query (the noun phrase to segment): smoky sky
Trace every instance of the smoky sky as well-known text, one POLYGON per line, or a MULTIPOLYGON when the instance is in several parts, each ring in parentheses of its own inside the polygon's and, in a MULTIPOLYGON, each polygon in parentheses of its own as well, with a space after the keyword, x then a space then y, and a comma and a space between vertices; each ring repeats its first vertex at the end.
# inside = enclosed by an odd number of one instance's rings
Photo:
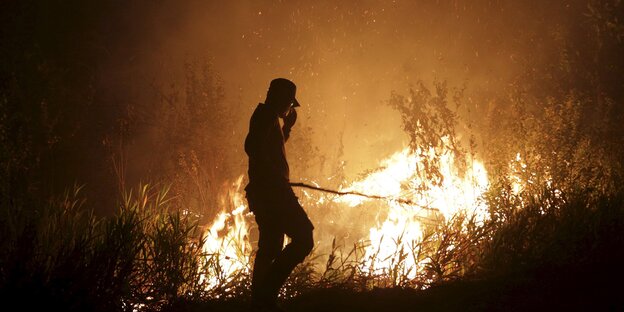
MULTIPOLYGON (((297 83, 297 97, 302 105, 293 136, 310 136, 320 155, 330 162, 345 161, 345 173, 350 178, 375 167, 381 160, 402 148, 406 142, 399 114, 386 105, 392 93, 407 94, 409 87, 419 80, 430 86, 435 81, 446 81, 451 88, 465 88, 465 100, 471 104, 475 115, 486 113, 493 99, 519 77, 539 67, 547 66, 562 53, 575 53, 560 48, 576 38, 575 29, 586 24, 587 2, 577 1, 322 1, 185 1, 162 0, 112 1, 9 1, 2 5, 3 68, 2 82, 28 80, 31 87, 12 88, 13 94, 50 92, 58 95, 58 111, 71 110, 84 124, 65 131, 75 140, 64 149, 80 151, 70 158, 63 155, 52 157, 51 168, 65 161, 76 165, 75 172, 110 172, 110 163, 102 147, 94 147, 119 128, 119 121, 138 105, 149 110, 156 86, 184 83, 184 63, 208 61, 224 86, 225 104, 236 108, 238 117, 231 126, 231 139, 237 147, 241 174, 245 172, 246 158, 242 148, 249 118, 255 106, 264 99, 270 80, 281 76, 297 83)), ((149 148, 145 134, 139 131, 126 138, 140 154, 149 148)), ((115 180, 98 173, 88 183, 105 184, 115 180)), ((54 104, 53 100, 42 101, 32 98, 37 111, 43 103, 54 104)), ((333 174, 329 166, 318 170, 321 176, 333 174)), ((287 148, 290 154, 299 147, 292 142, 287 148)), ((294 171, 295 179, 307 178, 294 171)), ((64 168, 58 171, 73 172, 64 168)))
POLYGON ((248 118, 257 103, 263 101, 269 80, 278 77, 288 77, 298 85, 298 98, 303 105, 300 119, 315 129, 314 138, 324 154, 334 155, 340 137, 344 145, 344 155, 349 173, 355 174, 403 146, 405 138, 402 133, 398 116, 385 105, 392 90, 404 94, 410 84, 419 79, 424 81, 445 80, 450 84, 484 92, 495 92, 524 70, 523 59, 534 57, 532 49, 548 43, 540 42, 536 34, 558 29, 566 36, 565 31, 583 5, 574 2, 460 1, 199 1, 138 1, 116 11, 117 20, 103 20, 104 26, 114 33, 118 53, 112 53, 104 67, 104 79, 120 82, 141 79, 177 80, 175 67, 190 59, 204 58, 211 61, 224 82, 228 100, 241 103, 241 121, 234 139, 242 141, 248 118))

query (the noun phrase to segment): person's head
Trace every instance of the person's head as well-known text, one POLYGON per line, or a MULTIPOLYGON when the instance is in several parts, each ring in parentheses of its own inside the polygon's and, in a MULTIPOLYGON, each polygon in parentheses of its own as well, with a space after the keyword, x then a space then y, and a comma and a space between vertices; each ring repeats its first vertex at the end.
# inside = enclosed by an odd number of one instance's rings
POLYGON ((296 93, 296 85, 291 81, 287 79, 283 78, 278 78, 271 81, 267 94, 267 97, 265 103, 273 107, 280 117, 285 117, 289 113, 292 108, 300 106, 298 102, 295 97, 296 93))

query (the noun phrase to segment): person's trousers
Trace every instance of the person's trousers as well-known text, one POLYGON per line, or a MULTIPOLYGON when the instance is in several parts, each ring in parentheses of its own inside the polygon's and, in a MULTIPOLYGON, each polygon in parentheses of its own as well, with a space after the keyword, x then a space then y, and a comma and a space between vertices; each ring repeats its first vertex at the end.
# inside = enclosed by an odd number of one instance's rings
POLYGON ((280 290, 288 277, 297 265, 303 261, 313 248, 313 226, 294 194, 291 190, 285 194, 261 194, 257 196, 252 192, 248 192, 247 197, 250 209, 254 213, 259 231, 258 249, 255 257, 252 275, 252 303, 274 305, 277 299, 280 290), (284 235, 288 235, 291 241, 284 249, 284 235))

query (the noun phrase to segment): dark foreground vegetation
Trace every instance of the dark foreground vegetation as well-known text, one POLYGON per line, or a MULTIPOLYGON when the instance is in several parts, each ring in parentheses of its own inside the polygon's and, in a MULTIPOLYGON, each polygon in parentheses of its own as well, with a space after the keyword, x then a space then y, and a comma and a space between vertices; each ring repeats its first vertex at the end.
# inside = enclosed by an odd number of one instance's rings
MULTIPOLYGON (((522 209, 500 215, 505 222, 489 222, 468 232, 459 231, 448 223, 438 244, 454 243, 457 247, 452 254, 441 248, 431 254, 431 266, 427 267, 420 278, 430 277, 426 289, 416 289, 422 281, 371 275, 361 271, 358 263, 328 264, 321 271, 314 271, 309 263, 301 267, 291 278, 285 291, 283 305, 293 311, 376 311, 380 309, 448 311, 518 311, 552 309, 559 310, 621 310, 624 306, 617 281, 624 278, 624 202, 622 193, 593 198, 586 193, 572 194, 561 205, 553 205, 549 193, 544 193, 522 209)), ((77 198, 71 195, 38 210, 36 215, 24 216, 15 207, 6 210, 2 218, 2 249, 0 278, 3 303, 25 310, 108 311, 114 310, 239 311, 247 308, 249 277, 245 272, 210 289, 199 273, 218 274, 218 263, 201 251, 202 235, 193 219, 178 212, 168 212, 165 193, 143 189, 127 197, 114 217, 99 219, 82 210, 77 198)))

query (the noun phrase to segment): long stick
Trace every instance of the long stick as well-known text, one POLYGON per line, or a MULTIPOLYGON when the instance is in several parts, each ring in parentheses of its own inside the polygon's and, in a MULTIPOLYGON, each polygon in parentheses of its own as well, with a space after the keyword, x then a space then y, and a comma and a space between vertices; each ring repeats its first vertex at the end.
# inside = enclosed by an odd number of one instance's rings
POLYGON ((347 195, 354 195, 374 199, 389 200, 393 200, 403 204, 406 204, 412 206, 417 206, 422 209, 437 211, 439 209, 426 207, 417 204, 410 200, 401 198, 390 197, 386 197, 378 195, 371 195, 353 191, 338 191, 315 186, 300 182, 295 182, 290 184, 291 186, 296 187, 301 187, 320 191, 334 194, 342 196, 347 195))

